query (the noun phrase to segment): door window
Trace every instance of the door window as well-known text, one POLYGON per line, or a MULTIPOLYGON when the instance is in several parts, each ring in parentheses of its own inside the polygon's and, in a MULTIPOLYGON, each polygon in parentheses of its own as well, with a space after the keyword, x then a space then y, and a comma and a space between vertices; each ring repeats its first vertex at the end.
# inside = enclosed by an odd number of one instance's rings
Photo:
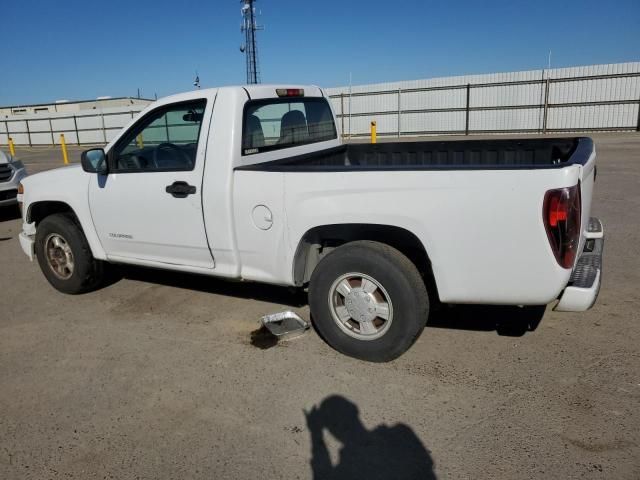
POLYGON ((139 122, 118 142, 113 152, 113 170, 117 172, 181 171, 194 170, 199 137, 207 100, 196 100, 162 107, 150 113, 139 122))

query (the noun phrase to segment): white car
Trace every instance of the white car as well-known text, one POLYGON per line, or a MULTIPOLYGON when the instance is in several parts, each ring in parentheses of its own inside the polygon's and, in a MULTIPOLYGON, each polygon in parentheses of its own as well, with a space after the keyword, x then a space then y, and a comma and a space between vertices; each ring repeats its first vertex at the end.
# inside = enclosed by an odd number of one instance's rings
POLYGON ((557 301, 556 310, 584 311, 594 304, 600 287, 603 232, 601 223, 589 215, 595 176, 595 150, 590 138, 561 138, 342 145, 328 99, 318 87, 260 85, 195 91, 162 99, 149 106, 104 148, 84 151, 81 164, 37 174, 23 180, 23 230, 19 238, 26 255, 37 259, 47 280, 62 293, 80 293, 99 287, 108 263, 131 264, 234 279, 308 288, 314 327, 328 343, 341 352, 369 361, 389 361, 406 351, 422 331, 431 305, 438 303, 537 306, 557 301))
POLYGON ((17 204, 17 200, 18 188, 21 180, 28 175, 22 162, 8 154, 0 150, 0 207, 8 206, 17 204))

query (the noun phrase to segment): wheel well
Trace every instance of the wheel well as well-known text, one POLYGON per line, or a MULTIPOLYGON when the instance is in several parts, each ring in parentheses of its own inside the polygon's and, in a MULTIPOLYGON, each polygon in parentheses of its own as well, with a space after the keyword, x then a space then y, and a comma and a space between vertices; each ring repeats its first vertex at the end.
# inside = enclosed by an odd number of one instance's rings
POLYGON ((27 223, 34 223, 38 224, 45 218, 51 215, 59 213, 70 213, 75 219, 77 218, 72 208, 67 203, 56 201, 44 201, 40 202, 36 202, 30 205, 26 218, 27 223))
POLYGON ((298 246, 294 261, 294 282, 300 286, 306 284, 310 279, 314 269, 324 256, 332 250, 346 243, 358 240, 370 240, 386 244, 395 248, 408 257, 417 268, 423 278, 432 299, 438 299, 437 290, 431 266, 431 262, 424 246, 417 236, 403 228, 395 226, 372 224, 335 224, 316 227, 305 233, 298 246))

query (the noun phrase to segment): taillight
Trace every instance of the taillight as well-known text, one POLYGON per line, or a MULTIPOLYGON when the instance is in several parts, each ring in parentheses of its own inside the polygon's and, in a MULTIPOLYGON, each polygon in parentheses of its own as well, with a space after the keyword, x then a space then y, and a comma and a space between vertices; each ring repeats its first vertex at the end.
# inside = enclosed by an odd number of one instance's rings
POLYGON ((564 268, 572 268, 579 247, 580 235, 581 211, 580 184, 571 187, 546 191, 543 207, 543 218, 548 238, 557 261, 564 268))

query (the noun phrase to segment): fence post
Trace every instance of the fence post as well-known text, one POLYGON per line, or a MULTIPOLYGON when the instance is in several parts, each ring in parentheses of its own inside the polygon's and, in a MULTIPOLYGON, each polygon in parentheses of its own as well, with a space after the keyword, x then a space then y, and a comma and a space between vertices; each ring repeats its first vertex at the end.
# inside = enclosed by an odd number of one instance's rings
POLYGON ((100 116, 101 117, 101 121, 103 134, 103 139, 105 144, 107 143, 106 130, 104 118, 104 113, 102 110, 100 116))
POLYGON ((348 133, 348 138, 351 139, 351 134, 352 128, 351 130, 352 110, 352 94, 351 87, 350 85, 349 96, 349 103, 348 101, 349 109, 348 128, 349 132, 348 133))
POLYGON ((80 146, 80 140, 78 128, 76 115, 73 115, 74 126, 76 137, 77 145, 80 146))
POLYGON ((28 141, 29 146, 31 147, 32 145, 31 135, 29 125, 29 121, 27 118, 25 121, 27 131, 28 141))
POLYGON ((343 139, 345 136, 345 131, 344 126, 345 128, 345 124, 344 117, 345 119, 344 112, 344 92, 342 92, 340 96, 341 98, 341 135, 343 139))
POLYGON ((543 120, 543 124, 542 133, 546 133, 547 127, 548 106, 549 92, 550 83, 550 79, 548 76, 545 85, 545 99, 544 103, 543 120))
POLYGON ((636 130, 638 132, 640 132, 640 98, 638 101, 638 114, 636 130))
POLYGON ((52 146, 56 145, 55 144, 54 134, 52 125, 52 121, 50 117, 49 116, 48 120, 50 131, 52 143, 52 146))
POLYGON ((398 91, 397 102, 398 105, 397 122, 398 129, 397 136, 399 139, 401 136, 401 90, 399 87, 398 91))
MULTIPOLYGON (((545 71, 543 68, 540 83, 541 87, 540 94, 540 99, 539 108, 543 108, 544 97, 545 81, 545 71)), ((538 115, 539 118, 538 133, 542 133, 543 114, 542 110, 538 115)))
POLYGON ((465 130, 465 135, 469 135, 469 128, 470 106, 470 88, 471 88, 470 84, 467 84, 466 89, 466 109, 465 130))

